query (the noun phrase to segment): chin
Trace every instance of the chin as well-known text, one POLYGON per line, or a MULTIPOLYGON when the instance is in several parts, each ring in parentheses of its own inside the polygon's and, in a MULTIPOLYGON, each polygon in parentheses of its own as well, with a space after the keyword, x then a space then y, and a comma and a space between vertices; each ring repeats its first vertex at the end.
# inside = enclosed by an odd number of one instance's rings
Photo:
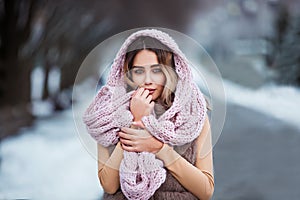
POLYGON ((156 101, 158 98, 156 97, 152 97, 152 101, 156 101))
POLYGON ((156 93, 153 97, 152 95, 152 100, 155 101, 157 101, 160 97, 160 95, 156 95, 156 93))

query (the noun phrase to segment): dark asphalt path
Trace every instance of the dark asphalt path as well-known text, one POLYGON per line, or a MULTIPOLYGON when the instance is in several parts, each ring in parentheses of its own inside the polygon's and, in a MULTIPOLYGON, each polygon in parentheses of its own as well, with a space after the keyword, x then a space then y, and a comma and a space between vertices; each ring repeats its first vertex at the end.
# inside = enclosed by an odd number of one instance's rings
POLYGON ((216 200, 264 200, 287 199, 300 199, 300 130, 287 123, 246 108, 234 105, 228 105, 227 110, 227 114, 224 129, 217 143, 214 148, 215 188, 213 199, 216 200))

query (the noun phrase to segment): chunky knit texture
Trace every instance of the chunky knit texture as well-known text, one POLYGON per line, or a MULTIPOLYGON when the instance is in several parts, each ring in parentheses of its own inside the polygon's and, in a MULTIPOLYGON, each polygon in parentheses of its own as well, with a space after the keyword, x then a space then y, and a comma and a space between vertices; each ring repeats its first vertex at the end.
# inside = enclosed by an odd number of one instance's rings
MULTIPOLYGON (((199 199, 181 185, 179 181, 169 172, 171 171, 167 171, 166 178, 165 182, 160 186, 158 190, 156 190, 154 194, 149 200, 195 200, 199 199)), ((175 151, 180 152, 182 157, 192 164, 194 165, 196 161, 197 151, 196 139, 194 141, 183 146, 178 146, 174 147, 175 151)), ((126 198, 121 190, 118 190, 117 192, 113 194, 109 194, 105 192, 104 193, 102 198, 100 199, 107 200, 124 200, 128 199, 126 198)))
MULTIPOLYGON (((128 127, 132 124, 133 117, 129 109, 129 107, 132 91, 127 93, 124 78, 123 67, 128 46, 136 39, 141 36, 149 36, 158 40, 167 46, 173 51, 176 71, 179 77, 172 106, 157 118, 155 113, 143 117, 142 120, 146 128, 153 136, 162 141, 173 146, 180 146, 195 140, 199 135, 204 123, 206 111, 206 106, 204 97, 198 88, 192 80, 192 76, 188 61, 175 42, 169 35, 161 31, 153 29, 147 29, 136 32, 129 36, 123 44, 113 62, 107 84, 102 87, 84 114, 83 119, 89 133, 98 143, 106 147, 116 144, 119 140, 117 133, 121 127, 128 127)), ((149 199, 161 185, 165 181, 166 173, 162 161, 156 159, 154 154, 146 152, 137 153, 124 151, 124 158, 121 163, 120 168, 120 182, 122 191, 128 199, 149 199)))

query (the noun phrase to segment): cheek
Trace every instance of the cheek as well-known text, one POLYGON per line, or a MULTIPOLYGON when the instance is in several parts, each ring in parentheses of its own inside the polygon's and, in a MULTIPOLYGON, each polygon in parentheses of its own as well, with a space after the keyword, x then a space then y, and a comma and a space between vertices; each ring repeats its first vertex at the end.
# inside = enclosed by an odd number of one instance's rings
POLYGON ((166 85, 165 84, 166 79, 164 74, 158 74, 160 75, 155 75, 153 78, 153 79, 155 83, 156 84, 162 86, 166 85))
POLYGON ((159 87, 158 85, 159 96, 161 94, 164 88, 165 87, 161 85, 159 87))
POLYGON ((143 84, 144 80, 144 77, 141 75, 138 76, 134 75, 132 76, 132 80, 135 84, 139 85, 143 84))
POLYGON ((153 95, 153 100, 155 100, 160 96, 161 96, 162 93, 164 88, 163 86, 159 85, 157 88, 156 93, 155 91, 155 95, 153 95))

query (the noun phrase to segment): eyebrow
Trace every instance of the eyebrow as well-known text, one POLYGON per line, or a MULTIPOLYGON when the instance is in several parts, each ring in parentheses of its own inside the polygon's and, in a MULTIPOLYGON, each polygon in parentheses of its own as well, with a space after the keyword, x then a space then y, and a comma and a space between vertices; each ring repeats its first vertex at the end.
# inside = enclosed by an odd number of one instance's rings
MULTIPOLYGON (((160 64, 154 64, 150 66, 151 68, 156 67, 160 67, 162 65, 160 64)), ((131 68, 146 68, 143 66, 138 66, 136 65, 131 68)))

